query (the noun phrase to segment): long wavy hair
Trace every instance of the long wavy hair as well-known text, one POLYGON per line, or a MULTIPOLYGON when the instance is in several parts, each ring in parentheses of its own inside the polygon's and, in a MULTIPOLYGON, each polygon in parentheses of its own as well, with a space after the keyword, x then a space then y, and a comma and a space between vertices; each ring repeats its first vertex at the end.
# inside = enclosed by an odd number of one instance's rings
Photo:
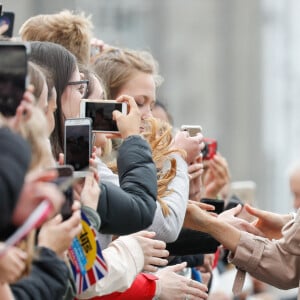
MULTIPOLYGON (((170 183, 176 175, 177 161, 172 155, 176 153, 182 155, 185 159, 186 153, 184 150, 175 148, 172 147, 173 138, 171 125, 168 123, 159 119, 153 118, 148 118, 145 122, 145 130, 142 134, 144 138, 148 141, 152 151, 152 157, 157 169, 157 181, 158 189, 157 200, 161 206, 163 214, 166 218, 170 213, 170 210, 167 204, 163 199, 166 196, 170 195, 174 190, 168 188, 170 183)), ((117 173, 117 166, 115 161, 107 164, 113 172, 117 173)))

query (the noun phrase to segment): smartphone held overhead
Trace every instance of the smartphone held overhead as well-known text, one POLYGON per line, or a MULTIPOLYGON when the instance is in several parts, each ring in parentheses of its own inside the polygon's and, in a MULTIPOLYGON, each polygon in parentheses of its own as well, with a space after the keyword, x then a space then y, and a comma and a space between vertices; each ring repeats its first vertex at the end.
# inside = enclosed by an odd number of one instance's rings
POLYGON ((4 41, 0 41, 0 58, 6 57, 4 59, 0 59, 0 112, 5 116, 14 116, 17 108, 23 98, 23 95, 26 89, 27 83, 27 65, 28 55, 30 51, 29 45, 26 43, 21 43, 4 41))
POLYGON ((92 131, 96 132, 111 133, 115 133, 119 132, 116 122, 113 119, 113 111, 116 110, 120 111, 122 114, 127 115, 127 104, 114 101, 115 100, 92 100, 82 99, 80 106, 80 116, 90 118, 92 121, 92 131))
POLYGON ((14 12, 7 12, 5 11, 1 14, 0 12, 0 31, 4 37, 12 37, 13 35, 14 22, 15 16, 14 12), (1 28, 5 30, 2 32, 1 28))

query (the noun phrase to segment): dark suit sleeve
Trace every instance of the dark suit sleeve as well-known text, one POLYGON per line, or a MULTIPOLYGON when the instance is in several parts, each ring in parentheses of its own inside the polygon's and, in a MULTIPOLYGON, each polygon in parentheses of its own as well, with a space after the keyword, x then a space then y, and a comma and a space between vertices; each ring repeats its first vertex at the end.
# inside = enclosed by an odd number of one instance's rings
POLYGON ((118 171, 120 183, 120 187, 114 185, 108 182, 101 183, 101 191, 100 198, 97 209, 101 219, 101 223, 100 232, 102 233, 123 235, 132 233, 146 228, 152 224, 156 208, 157 186, 157 179, 156 168, 152 158, 151 150, 149 145, 144 139, 139 136, 132 136, 124 140, 119 150, 118 163, 118 171))
POLYGON ((62 299, 66 291, 68 276, 68 269, 65 263, 57 257, 55 253, 49 249, 45 248, 40 248, 39 258, 33 261, 31 273, 26 277, 18 281, 10 286, 15 299, 18 300, 26 300, 41 299, 45 300, 62 299))
POLYGON ((187 263, 187 267, 195 267, 203 265, 204 261, 204 254, 195 254, 193 255, 188 255, 176 256, 169 261, 168 265, 172 265, 179 264, 183 262, 185 262, 187 263))
POLYGON ((186 255, 197 254, 214 253, 217 249, 217 247, 221 244, 211 236, 209 234, 201 232, 183 228, 180 233, 178 238, 175 242, 167 244, 167 249, 170 253, 170 255, 186 255))

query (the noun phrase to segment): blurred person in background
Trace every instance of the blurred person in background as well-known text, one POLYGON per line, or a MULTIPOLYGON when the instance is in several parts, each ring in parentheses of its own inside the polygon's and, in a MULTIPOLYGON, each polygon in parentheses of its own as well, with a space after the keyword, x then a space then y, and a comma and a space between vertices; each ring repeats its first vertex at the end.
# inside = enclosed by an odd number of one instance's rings
POLYGON ((296 162, 294 162, 289 169, 288 173, 289 177, 289 182, 290 190, 293 196, 293 207, 295 210, 296 212, 300 207, 300 162, 298 161, 296 162))

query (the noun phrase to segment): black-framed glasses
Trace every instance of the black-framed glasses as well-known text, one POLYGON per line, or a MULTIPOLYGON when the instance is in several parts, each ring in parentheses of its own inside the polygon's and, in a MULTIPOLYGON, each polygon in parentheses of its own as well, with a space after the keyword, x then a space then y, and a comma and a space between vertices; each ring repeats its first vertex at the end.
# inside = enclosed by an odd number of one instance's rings
POLYGON ((78 89, 82 96, 82 98, 86 98, 86 97, 88 93, 88 88, 89 80, 81 80, 77 81, 72 81, 68 82, 68 85, 79 85, 79 88, 78 89))

